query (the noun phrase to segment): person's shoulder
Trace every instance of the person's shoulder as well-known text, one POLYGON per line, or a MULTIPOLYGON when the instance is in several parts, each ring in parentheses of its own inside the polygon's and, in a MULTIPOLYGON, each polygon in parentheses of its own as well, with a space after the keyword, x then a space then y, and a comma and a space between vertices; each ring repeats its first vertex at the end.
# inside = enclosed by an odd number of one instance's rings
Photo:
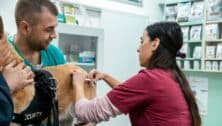
POLYGON ((60 51, 60 49, 54 45, 53 44, 49 44, 49 46, 47 50, 50 51, 60 51))
POLYGON ((44 50, 40 53, 42 53, 43 57, 50 59, 54 59, 51 61, 56 61, 55 65, 56 63, 56 65, 60 64, 64 64, 66 62, 64 56, 63 52, 57 47, 55 45, 51 44, 49 45, 47 50, 44 50))
POLYGON ((167 72, 167 70, 156 68, 152 68, 154 69, 142 69, 138 72, 141 73, 141 72, 144 73, 156 73, 163 72, 167 72))
POLYGON ((163 69, 159 69, 155 68, 157 69, 143 69, 139 71, 138 75, 143 76, 149 77, 150 79, 159 80, 161 78, 163 78, 167 76, 171 75, 171 72, 163 69))
POLYGON ((7 41, 11 44, 15 43, 14 42, 14 36, 12 35, 7 35, 7 41))
POLYGON ((0 81, 1 85, 7 85, 7 83, 4 78, 1 72, 0 73, 0 81))
POLYGON ((45 52, 50 54, 53 55, 63 55, 62 51, 57 47, 55 45, 51 44, 50 43, 47 49, 48 50, 44 50, 45 52))

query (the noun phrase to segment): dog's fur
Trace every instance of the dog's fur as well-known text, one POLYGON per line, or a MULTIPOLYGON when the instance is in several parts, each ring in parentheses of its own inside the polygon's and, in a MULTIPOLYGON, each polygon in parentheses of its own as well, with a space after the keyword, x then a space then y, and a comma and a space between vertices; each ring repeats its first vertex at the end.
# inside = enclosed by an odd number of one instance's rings
MULTIPOLYGON (((50 72, 53 75, 57 82, 57 87, 56 96, 58 100, 58 104, 59 112, 60 119, 66 119, 69 115, 70 108, 74 100, 75 100, 74 95, 74 91, 72 85, 72 79, 71 75, 73 71, 77 69, 82 71, 86 73, 83 69, 73 64, 64 64, 66 65, 61 65, 49 67, 45 67, 41 69, 43 69, 50 72)), ((35 94, 35 91, 34 84, 25 87, 15 92, 12 96, 14 107, 14 112, 19 113, 26 109, 29 105, 33 98, 35 94)), ((13 55, 6 61, 2 64, 0 64, 1 68, 8 64, 14 60, 16 60, 16 64, 23 62, 22 58, 19 56, 9 42, 5 41, 6 42, 0 43, 0 53, 4 50, 9 50, 11 51, 13 55)), ((84 86, 87 98, 91 99, 91 98, 95 97, 96 93, 95 92, 95 86, 92 85, 87 83, 84 86)), ((2 35, 3 37, 3 27, 1 17, 0 18, 0 40, 2 35)))

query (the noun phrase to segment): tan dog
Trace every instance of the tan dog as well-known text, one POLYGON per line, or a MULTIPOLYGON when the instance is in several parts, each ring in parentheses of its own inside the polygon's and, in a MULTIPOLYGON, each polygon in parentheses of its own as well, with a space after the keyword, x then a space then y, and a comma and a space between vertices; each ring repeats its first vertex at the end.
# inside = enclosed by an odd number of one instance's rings
MULTIPOLYGON (((60 119, 65 119, 70 116, 69 114, 70 108, 72 104, 75 99, 74 98, 72 83, 72 79, 71 75, 73 71, 77 69, 82 71, 85 72, 83 69, 73 64, 67 64, 63 65, 55 66, 51 67, 47 67, 43 68, 45 70, 51 73, 57 81, 57 89, 56 96, 58 100, 58 104, 59 114, 60 119)), ((34 84, 30 85, 29 85, 22 89, 14 93, 12 96, 14 107, 14 112, 19 113, 26 109, 29 105, 33 98, 35 94, 35 91, 34 84)), ((4 50, 9 50, 13 53, 12 54, 5 63, 1 64, 0 65, 2 67, 3 67, 14 60, 16 60, 17 64, 23 61, 20 56, 19 56, 11 45, 6 41, 2 43, 0 43, 0 53, 4 50)), ((95 97, 96 93, 95 92, 95 86, 89 85, 91 84, 85 84, 85 90, 87 98, 91 99, 91 98, 95 97)), ((0 18, 0 40, 3 35, 3 27, 1 17, 0 18)))

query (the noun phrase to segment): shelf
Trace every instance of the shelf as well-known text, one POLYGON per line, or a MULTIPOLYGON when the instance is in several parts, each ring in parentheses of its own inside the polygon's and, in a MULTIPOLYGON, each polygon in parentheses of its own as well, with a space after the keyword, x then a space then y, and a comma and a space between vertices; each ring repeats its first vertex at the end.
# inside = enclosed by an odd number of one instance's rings
POLYGON ((66 24, 59 23, 58 28, 58 34, 59 38, 58 36, 59 40, 62 36, 72 35, 71 36, 75 35, 73 36, 79 36, 77 37, 81 36, 85 38, 88 37, 88 38, 93 37, 95 37, 99 39, 99 41, 103 41, 103 38, 104 30, 100 28, 92 28, 80 26, 76 25, 66 24))
POLYGON ((166 0, 165 4, 168 5, 176 4, 184 2, 190 2, 194 0, 166 0))
POLYGON ((185 59, 181 58, 177 58, 177 60, 202 60, 199 58, 183 58, 185 59))
POLYGON ((203 23, 203 21, 190 21, 186 22, 178 22, 181 26, 185 26, 198 25, 202 25, 203 23))
POLYGON ((222 71, 217 70, 219 71, 209 70, 203 70, 203 72, 207 72, 214 73, 222 73, 222 71))
MULTIPOLYGON (((168 11, 166 8, 166 7, 171 6, 176 6, 181 3, 191 3, 191 7, 194 2, 197 2, 202 1, 204 5, 203 12, 203 18, 199 19, 197 19, 189 20, 189 17, 187 21, 182 21, 180 22, 176 21, 182 28, 186 28, 184 30, 186 34, 184 36, 190 35, 191 34, 186 31, 190 32, 192 27, 195 26, 201 26, 201 38, 198 38, 201 40, 184 40, 185 45, 187 45, 183 48, 186 49, 187 55, 189 57, 185 58, 176 58, 176 59, 179 63, 181 66, 185 66, 184 69, 180 68, 184 71, 187 72, 205 72, 204 69, 204 67, 207 61, 214 61, 218 62, 221 61, 222 63, 222 58, 206 58, 203 56, 200 58, 195 58, 193 57, 195 52, 196 46, 200 46, 202 48, 201 52, 205 55, 206 51, 205 49, 207 45, 211 45, 210 43, 212 42, 212 45, 217 45, 215 44, 222 43, 222 37, 221 39, 211 40, 206 40, 205 34, 205 25, 207 24, 214 23, 218 23, 222 24, 222 18, 213 20, 211 21, 212 20, 207 21, 205 18, 207 17, 207 8, 205 4, 207 4, 206 1, 208 0, 165 0, 164 5, 163 14, 165 14, 165 20, 167 19, 166 16, 166 11, 168 11), (193 69, 193 67, 195 68, 199 68, 199 67, 194 66, 197 65, 194 63, 198 62, 200 67, 201 68, 199 69, 193 69), (185 62, 189 62, 191 67, 187 67, 185 62)), ((222 73, 222 69, 221 71, 217 70, 219 71, 209 71, 212 72, 218 72, 222 73)), ((209 36, 208 39, 210 39, 209 36)))
POLYGON ((222 39, 217 39, 213 40, 206 40, 206 42, 213 42, 211 43, 215 42, 217 43, 218 42, 222 42, 222 39))
POLYGON ((111 0, 113 1, 127 4, 132 5, 138 6, 141 7, 143 6, 143 1, 137 0, 111 0))
POLYGON ((156 0, 159 5, 164 5, 165 3, 165 1, 163 0, 156 0))
POLYGON ((176 4, 186 2, 201 1, 204 1, 202 0, 166 0, 165 4, 168 5, 176 4))
POLYGON ((91 67, 95 66, 95 63, 86 63, 74 62, 74 64, 81 66, 93 66, 91 67))
POLYGON ((204 58, 204 60, 211 61, 219 61, 217 60, 221 61, 220 60, 222 61, 222 58, 204 58))
POLYGON ((201 40, 185 40, 184 43, 201 43, 203 41, 201 40))
POLYGON ((189 72, 202 72, 202 70, 200 69, 182 69, 182 71, 189 72))
POLYGON ((210 21, 206 21, 207 24, 213 24, 218 23, 222 23, 222 19, 217 19, 210 21))

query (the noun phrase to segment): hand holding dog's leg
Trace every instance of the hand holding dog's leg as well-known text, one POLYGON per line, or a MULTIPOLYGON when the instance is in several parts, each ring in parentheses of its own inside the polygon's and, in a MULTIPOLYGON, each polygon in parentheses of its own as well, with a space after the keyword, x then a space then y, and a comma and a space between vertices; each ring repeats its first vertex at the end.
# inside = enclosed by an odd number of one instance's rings
POLYGON ((73 72, 73 77, 72 82, 74 90, 73 89, 75 96, 75 101, 73 102, 76 102, 81 99, 84 98, 85 98, 84 90, 84 86, 85 80, 86 79, 88 75, 87 75, 84 73, 80 71, 77 70, 73 72))
POLYGON ((90 71, 89 74, 89 78, 93 80, 94 80, 94 82, 98 81, 99 80, 103 80, 112 88, 113 88, 120 84, 121 82, 110 75, 99 71, 95 69, 94 69, 90 71))
POLYGON ((105 73, 103 73, 95 69, 94 69, 90 71, 89 74, 89 78, 94 80, 96 82, 99 80, 103 80, 105 77, 105 73))
POLYGON ((27 85, 32 84, 33 82, 33 78, 30 78, 30 76, 33 76, 33 73, 30 68, 25 66, 24 63, 19 63, 21 64, 16 65, 16 63, 14 60, 13 62, 9 64, 4 68, 2 72, 4 77, 6 80, 12 93, 15 91, 16 91, 26 86, 27 85))

